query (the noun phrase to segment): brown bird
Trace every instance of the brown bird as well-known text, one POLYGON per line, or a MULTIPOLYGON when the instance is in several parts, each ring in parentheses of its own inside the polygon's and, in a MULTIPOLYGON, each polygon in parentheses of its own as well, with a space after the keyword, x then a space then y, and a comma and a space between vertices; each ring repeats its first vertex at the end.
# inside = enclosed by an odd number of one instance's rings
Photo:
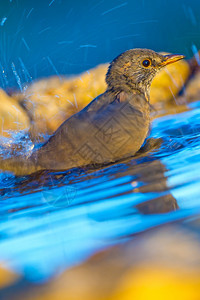
POLYGON ((150 111, 149 96, 151 83, 157 72, 162 68, 168 64, 175 62, 185 57, 182 55, 162 55, 151 50, 143 49, 131 49, 121 54, 112 61, 110 65, 106 76, 107 90, 96 98, 85 108, 65 121, 41 148, 34 151, 29 158, 17 157, 1 161, 0 166, 1 169, 12 171, 17 175, 29 174, 39 170, 49 169, 54 170, 64 170, 76 167, 114 162, 127 157, 133 156, 141 147, 149 131, 150 121, 150 111))

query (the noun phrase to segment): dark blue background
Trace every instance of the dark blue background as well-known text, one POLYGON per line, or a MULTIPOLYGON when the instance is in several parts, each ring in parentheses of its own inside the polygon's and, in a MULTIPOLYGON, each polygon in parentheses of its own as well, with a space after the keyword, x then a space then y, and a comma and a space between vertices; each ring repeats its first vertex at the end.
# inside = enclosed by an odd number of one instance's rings
POLYGON ((127 49, 137 47, 145 47, 160 51, 179 52, 191 57, 193 44, 200 49, 200 0, 177 1, 173 0, 136 0, 129 1, 119 0, 101 0, 96 1, 92 0, 80 1, 54 0, 51 4, 51 0, 0 0, 0 7, 0 55, 1 86, 16 86, 35 78, 57 74, 75 74, 90 68, 100 63, 109 61, 121 52, 127 49))

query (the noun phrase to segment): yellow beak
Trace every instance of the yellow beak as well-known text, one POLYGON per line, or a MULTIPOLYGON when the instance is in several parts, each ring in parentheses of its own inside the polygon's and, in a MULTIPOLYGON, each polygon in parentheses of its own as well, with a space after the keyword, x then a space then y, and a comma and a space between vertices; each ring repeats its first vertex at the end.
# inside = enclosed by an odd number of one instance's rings
POLYGON ((174 54, 176 55, 171 54, 173 55, 167 55, 163 56, 165 57, 165 60, 161 63, 157 66, 159 66, 163 67, 167 65, 178 61, 186 57, 184 55, 180 55, 174 54))

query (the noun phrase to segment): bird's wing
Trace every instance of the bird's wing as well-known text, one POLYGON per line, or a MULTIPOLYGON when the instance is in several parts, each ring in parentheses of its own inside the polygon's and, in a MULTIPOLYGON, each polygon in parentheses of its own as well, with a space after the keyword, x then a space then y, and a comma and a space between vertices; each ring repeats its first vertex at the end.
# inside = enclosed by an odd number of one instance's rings
POLYGON ((116 158, 115 151, 120 147, 122 150, 117 157, 124 156, 126 151, 126 144, 129 142, 130 153, 133 153, 140 148, 141 144, 146 136, 146 132, 145 121, 141 112, 130 103, 135 101, 137 103, 144 100, 141 96, 135 95, 133 99, 125 94, 118 95, 118 97, 113 97, 103 94, 98 98, 99 103, 95 101, 85 109, 74 115, 63 123, 45 145, 35 153, 41 164, 47 168, 48 166, 55 168, 59 163, 65 167, 84 164, 88 161, 90 163, 97 160, 95 155, 102 156, 101 161, 114 159, 116 158), (85 159, 87 155, 89 159, 85 159), (130 145, 130 140, 132 141, 130 145))

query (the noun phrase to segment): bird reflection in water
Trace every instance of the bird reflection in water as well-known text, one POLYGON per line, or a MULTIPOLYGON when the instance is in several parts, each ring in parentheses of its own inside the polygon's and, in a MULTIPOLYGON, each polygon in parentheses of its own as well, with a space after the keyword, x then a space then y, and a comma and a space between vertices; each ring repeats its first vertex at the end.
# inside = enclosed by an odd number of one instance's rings
MULTIPOLYGON (((40 171, 30 175, 22 177, 13 177, 12 186, 1 188, 0 193, 3 199, 18 195, 31 194, 35 192, 42 192, 41 203, 45 200, 47 205, 48 205, 52 208, 60 208, 75 205, 79 205, 76 198, 77 190, 84 188, 84 186, 88 181, 93 182, 96 178, 100 178, 106 181, 113 180, 124 177, 127 178, 125 184, 131 186, 131 189, 123 193, 125 194, 130 193, 141 196, 142 202, 134 206, 140 214, 156 214, 165 213, 176 210, 179 208, 176 200, 170 192, 170 190, 167 184, 167 178, 165 174, 166 168, 160 159, 154 158, 154 151, 158 151, 162 141, 161 139, 156 139, 150 138, 140 150, 134 158, 133 157, 116 163, 103 166, 99 166, 87 168, 79 168, 61 172, 52 172, 48 170, 44 171, 40 171), (64 188, 61 194, 59 188, 64 188)), ((88 203, 86 194, 84 201, 84 203, 88 203)), ((96 202, 95 194, 93 201, 96 202)), ((111 198, 117 196, 115 193, 111 198)), ((29 207, 28 202, 25 208, 29 207)), ((16 207, 15 211, 19 209, 16 207)), ((119 195, 122 196, 123 192, 119 195)))

